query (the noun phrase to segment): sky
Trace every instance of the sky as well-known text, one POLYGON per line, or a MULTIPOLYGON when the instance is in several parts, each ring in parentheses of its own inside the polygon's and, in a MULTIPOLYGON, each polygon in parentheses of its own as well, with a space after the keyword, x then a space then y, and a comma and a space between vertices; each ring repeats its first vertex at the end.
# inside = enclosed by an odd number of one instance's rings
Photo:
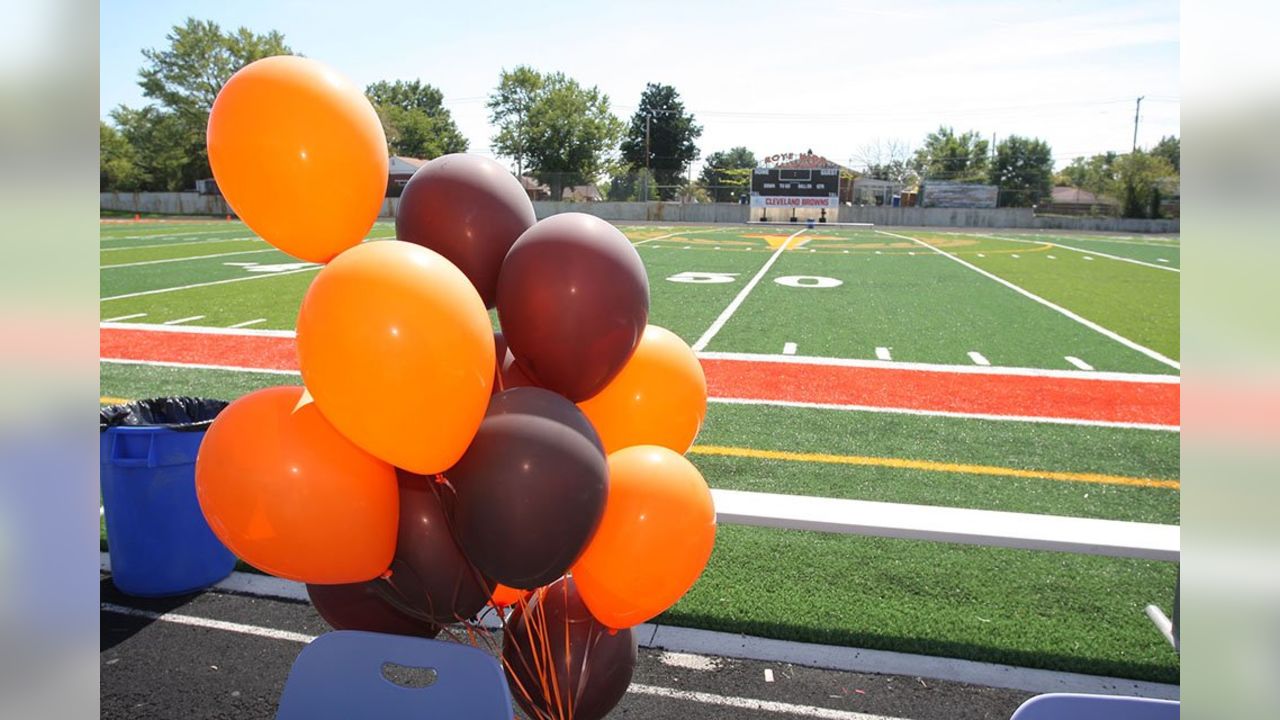
POLYGON ((503 71, 525 63, 543 71, 559 71, 607 93, 615 114, 627 121, 648 81, 672 85, 704 130, 697 143, 703 155, 742 144, 759 156, 810 151, 858 168, 874 147, 896 142, 914 147, 941 124, 1000 138, 1013 134, 1043 138, 1052 146, 1056 166, 1103 151, 1127 152, 1133 144, 1135 99, 1143 95, 1137 145, 1148 148, 1165 135, 1179 135, 1179 6, 1175 0, 1123 2, 1025 0, 892 3, 844 0, 560 2, 491 2, 487 0, 346 2, 311 0, 193 2, 186 0, 107 0, 101 4, 100 110, 104 119, 114 106, 146 104, 137 83, 143 48, 165 48, 167 32, 189 16, 261 32, 280 30, 293 50, 327 63, 362 86, 377 80, 418 79, 439 87, 472 152, 492 155, 485 100, 503 71))

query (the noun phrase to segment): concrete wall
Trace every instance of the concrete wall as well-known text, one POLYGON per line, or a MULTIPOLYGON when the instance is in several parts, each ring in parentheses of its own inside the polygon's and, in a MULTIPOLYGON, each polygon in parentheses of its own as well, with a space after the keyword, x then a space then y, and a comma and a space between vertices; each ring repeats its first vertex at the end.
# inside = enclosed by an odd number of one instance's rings
POLYGON ((103 192, 100 196, 100 209, 144 213, 155 213, 171 215, 199 215, 222 216, 231 213, 221 195, 201 195, 194 192, 147 192, 125 193, 103 192))
MULTIPOLYGON (((1037 216, 1028 208, 971 209, 973 208, 867 207, 845 207, 828 211, 828 220, 845 223, 872 223, 878 226, 1012 228, 1139 233, 1178 233, 1180 225, 1179 220, 1154 220, 1099 217, 1077 217, 1037 216)), ((656 202, 563 202, 539 201, 533 203, 538 219, 562 212, 584 212, 615 222, 717 223, 728 224, 759 220, 761 210, 730 203, 687 204, 656 202)), ((180 215, 222 216, 231 212, 221 196, 171 193, 101 193, 101 209, 180 215)), ((394 218, 400 198, 386 198, 380 215, 394 218)), ((785 222, 791 214, 789 209, 768 210, 768 221, 785 222)), ((795 211, 800 221, 818 218, 820 211, 815 208, 795 211)))

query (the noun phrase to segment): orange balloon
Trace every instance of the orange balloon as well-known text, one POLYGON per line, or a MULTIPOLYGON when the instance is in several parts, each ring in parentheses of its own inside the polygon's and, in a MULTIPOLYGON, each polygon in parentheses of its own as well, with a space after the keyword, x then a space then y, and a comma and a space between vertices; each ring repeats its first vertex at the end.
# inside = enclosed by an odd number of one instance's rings
POLYGON ((491 595, 490 604, 497 608, 501 608, 509 606, 529 595, 532 591, 523 589, 513 588, 497 583, 491 595))
POLYGON ((594 617, 609 628, 622 629, 645 622, 672 606, 695 582, 707 564, 715 541, 715 511, 710 490, 698 470, 685 457, 662 446, 632 446, 609 455, 610 489, 603 518, 591 543, 571 570, 582 598, 594 617))
POLYGON ((302 377, 321 412, 347 438, 374 456, 413 473, 428 475, 444 472, 462 457, 484 418, 494 377, 495 351, 490 319, 481 298, 463 273, 442 256, 417 244, 390 240, 364 243, 341 254, 319 272, 303 298, 297 322, 297 346, 302 377))
POLYGON ((578 404, 601 436, 606 453, 637 445, 661 445, 682 454, 691 447, 705 417, 707 406, 707 386, 702 368, 693 351, 679 336, 661 327, 648 324, 633 355, 617 376, 597 395, 578 404))
POLYGON ((379 215, 388 184, 388 148, 383 128, 374 109, 359 87, 317 60, 293 56, 276 56, 255 61, 235 73, 219 92, 212 107, 207 128, 207 145, 210 164, 219 189, 229 205, 255 233, 285 252, 310 262, 327 262, 343 250, 361 242, 379 215))
POLYGON ((307 583, 329 584, 352 583, 374 579, 388 569, 395 550, 398 520, 398 487, 394 468, 358 448, 334 429, 313 404, 303 401, 303 388, 284 386, 259 390, 237 399, 218 415, 209 428, 198 453, 194 478, 199 504, 215 535, 239 557, 272 575, 307 583))

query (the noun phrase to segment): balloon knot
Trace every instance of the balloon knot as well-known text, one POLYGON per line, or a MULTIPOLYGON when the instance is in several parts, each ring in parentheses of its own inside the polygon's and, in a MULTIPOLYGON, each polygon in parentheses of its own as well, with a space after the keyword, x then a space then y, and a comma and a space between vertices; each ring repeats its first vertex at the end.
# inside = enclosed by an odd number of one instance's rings
POLYGON ((379 577, 379 579, 384 580, 389 580, 392 576, 392 570, 389 568, 383 572, 379 577))
POLYGON ((434 479, 437 484, 447 484, 448 481, 442 473, 438 473, 434 475, 434 479))

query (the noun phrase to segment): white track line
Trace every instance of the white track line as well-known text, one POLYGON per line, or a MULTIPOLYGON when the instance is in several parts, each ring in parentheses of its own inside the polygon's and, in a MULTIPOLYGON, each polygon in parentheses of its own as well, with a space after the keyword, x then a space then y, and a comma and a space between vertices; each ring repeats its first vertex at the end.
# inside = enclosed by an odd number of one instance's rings
MULTIPOLYGON (((825 720, 894 720, 885 716, 865 714, 819 707, 690 691, 633 683, 628 688, 628 692, 644 695, 651 695, 712 705, 771 712, 802 717, 817 718, 825 720)), ((172 612, 158 612, 128 607, 110 603, 100 603, 100 610, 109 613, 143 618, 151 620, 304 644, 309 644, 318 636, 172 612)))
POLYGON ((797 345, 793 342, 785 342, 782 352, 785 355, 795 355, 797 350, 797 345))
POLYGON ((197 627, 226 631, 255 636, 306 644, 314 640, 316 636, 281 630, 169 612, 162 613, 123 606, 110 603, 101 603, 100 609, 107 612, 197 627))
POLYGON ((152 290, 137 292, 102 298, 101 302, 151 295, 238 282, 278 277, 304 272, 317 271, 323 267, 318 265, 314 267, 303 268, 276 273, 265 273, 243 277, 193 284, 182 286, 152 290))
POLYGON ((1172 425, 1035 416, 1002 415, 951 411, 940 411, 905 408, 792 401, 766 400, 739 398, 710 397, 707 402, 731 405, 747 405, 876 413, 964 419, 1019 422, 1094 427, 1180 432, 1180 426, 1172 425))
POLYGON ((787 248, 791 240, 803 233, 806 229, 802 228, 788 237, 770 257, 756 274, 729 304, 697 341, 693 344, 692 349, 696 352, 702 351, 722 328, 737 310, 760 281, 787 248))
POLYGON ((948 252, 913 237, 877 230, 881 234, 908 240, 930 249, 996 282, 1081 324, 1086 327, 1170 367, 1180 370, 1180 363, 1167 357, 1160 353, 1137 343, 1114 332, 1067 309, 1055 304, 1000 277, 978 267, 948 252))
POLYGON ((968 356, 975 365, 982 366, 990 366, 991 364, 987 358, 977 351, 968 351, 968 356))
POLYGON ((234 329, 238 328, 242 328, 261 323, 266 322, 266 318, 260 318, 251 320, 231 325, 228 327, 234 329))
POLYGON ((163 325, 180 325, 187 322, 198 320, 205 318, 205 315, 198 315, 165 321, 163 325))
POLYGON ((170 327, 160 324, 145 324, 141 323, 113 324, 105 321, 100 324, 100 329, 108 329, 153 332, 169 332, 226 335, 239 336, 255 336, 296 338, 296 332, 292 330, 237 329, 216 327, 170 327))
MULTIPOLYGON (((869 673, 933 678, 981 686, 1014 689, 1032 693, 1071 692, 1177 699, 1179 686, 1097 676, 887 651, 779 640, 689 628, 644 624, 635 627, 635 634, 640 645, 647 648, 716 657, 744 659, 858 673, 869 673)), ((310 601, 302 583, 251 573, 233 572, 229 577, 215 585, 214 589, 234 593, 304 602, 310 601)), ((496 629, 498 624, 491 614, 486 613, 480 622, 485 628, 496 629)), ((101 571, 110 572, 109 552, 100 554, 101 571)))
MULTIPOLYGON (((1155 374, 1112 372, 1083 372, 1072 370, 993 366, 953 365, 859 359, 834 358, 815 356, 792 356, 731 352, 705 351, 698 354, 698 358, 712 360, 738 360, 758 362, 770 362, 900 370, 919 370, 923 371, 1022 376, 1090 380, 1104 380, 1169 384, 1180 384, 1180 376, 1171 374, 1155 374)), ((135 325, 125 325, 129 329, 135 325)))
POLYGON ((266 369, 212 364, 138 360, 107 358, 100 358, 100 363, 165 367, 197 369, 220 370, 238 372, 285 375, 300 377, 300 372, 295 370, 266 369))
POLYGON ((628 692, 645 695, 650 695, 738 709, 762 711, 802 717, 819 718, 825 720, 892 720, 886 716, 787 703, 720 695, 695 691, 674 689, 636 683, 632 683, 628 688, 628 692))
POLYGON ((112 323, 136 318, 145 317, 148 313, 137 313, 121 316, 106 319, 101 322, 103 323, 112 323))
POLYGON ((876 347, 875 349, 876 359, 883 361, 891 361, 892 359, 890 348, 886 347, 876 347))
POLYGON ((132 267, 179 262, 248 254, 260 253, 276 251, 275 247, 260 249, 193 256, 126 263, 107 265, 101 265, 99 270, 115 268, 132 267))
POLYGON ((1142 266, 1155 269, 1180 273, 1180 268, 1167 267, 1120 256, 1113 255, 1101 252, 1087 250, 1047 240, 1030 240, 1000 236, 987 234, 982 236, 1000 240, 1023 243, 1046 244, 1079 253, 1103 257, 1110 259, 1142 266))
POLYGON ((1091 371, 1095 369, 1086 362, 1077 357, 1071 356, 1065 356, 1065 360, 1077 368, 1084 371, 1091 371))

